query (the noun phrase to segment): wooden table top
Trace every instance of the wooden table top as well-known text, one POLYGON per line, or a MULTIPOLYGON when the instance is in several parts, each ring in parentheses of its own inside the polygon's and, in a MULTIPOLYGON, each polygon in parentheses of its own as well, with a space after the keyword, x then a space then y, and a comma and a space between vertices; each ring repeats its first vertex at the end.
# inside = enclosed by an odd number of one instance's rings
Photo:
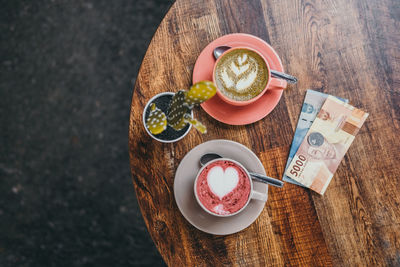
POLYGON ((142 63, 133 94, 129 134, 130 162, 134 186, 144 219, 153 240, 167 264, 171 266, 277 266, 288 265, 351 266, 400 265, 400 38, 400 12, 397 0, 368 1, 356 0, 319 1, 225 0, 178 0, 168 12, 155 34, 142 63), (186 221, 177 208, 173 193, 173 179, 178 165, 186 153, 199 144, 211 139, 230 139, 246 145, 258 155, 267 171, 272 177, 282 177, 301 106, 307 88, 347 98, 356 106, 367 111, 370 115, 340 165, 324 196, 288 183, 282 189, 270 187, 268 201, 260 217, 247 229, 229 236, 214 236, 201 232, 186 221), (299 82, 285 91, 278 105, 266 118, 248 126, 231 126, 220 123, 209 116, 200 108, 195 109, 195 116, 208 127, 208 133, 203 135, 193 129, 183 140, 172 144, 162 144, 148 137, 141 120, 143 107, 150 98, 160 92, 190 87, 193 67, 197 56, 208 43, 223 35, 236 32, 250 33, 264 39, 273 46, 280 56, 287 72, 299 77, 299 82))

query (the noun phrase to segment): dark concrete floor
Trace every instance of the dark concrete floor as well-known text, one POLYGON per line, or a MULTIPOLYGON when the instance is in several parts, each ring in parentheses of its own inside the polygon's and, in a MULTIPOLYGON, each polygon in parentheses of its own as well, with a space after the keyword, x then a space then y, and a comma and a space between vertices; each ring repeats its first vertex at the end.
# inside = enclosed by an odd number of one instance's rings
POLYGON ((164 264, 147 231, 137 204, 131 180, 128 151, 128 126, 132 89, 142 58, 154 32, 173 0, 113 0, 41 0, 27 1, 3 1, 0 11, 0 244, 0 266, 163 266, 164 264))

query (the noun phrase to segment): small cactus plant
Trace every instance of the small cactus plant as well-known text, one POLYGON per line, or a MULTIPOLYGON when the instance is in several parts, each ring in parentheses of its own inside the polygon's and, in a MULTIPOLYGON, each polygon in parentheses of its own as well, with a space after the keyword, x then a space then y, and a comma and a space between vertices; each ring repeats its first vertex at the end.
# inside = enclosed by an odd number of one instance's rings
POLYGON ((174 130, 178 131, 184 128, 187 124, 191 124, 202 133, 206 133, 207 130, 205 126, 191 116, 191 111, 194 107, 211 98, 216 94, 216 87, 211 81, 201 81, 190 87, 189 91, 183 90, 178 91, 173 97, 170 103, 168 110, 167 115, 153 104, 152 103, 150 113, 146 121, 146 126, 151 133, 155 135, 162 133, 167 127, 167 125, 171 126, 174 130))
POLYGON ((154 134, 159 134, 164 131, 167 127, 167 118, 165 114, 158 108, 156 106, 153 102, 150 107, 150 114, 146 121, 146 125, 150 132, 154 134))

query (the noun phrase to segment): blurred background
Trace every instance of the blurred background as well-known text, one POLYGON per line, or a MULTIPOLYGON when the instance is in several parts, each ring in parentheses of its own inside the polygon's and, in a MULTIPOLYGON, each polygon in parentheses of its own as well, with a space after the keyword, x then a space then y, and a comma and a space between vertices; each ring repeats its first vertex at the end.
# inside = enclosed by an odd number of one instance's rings
POLYGON ((164 266, 163 261, 149 236, 136 201, 129 168, 128 137, 129 114, 133 85, 144 53, 157 27, 172 4, 173 0, 87 0, 52 0, 18 1, 2 1, 0 12, 0 234, 0 266, 164 266))

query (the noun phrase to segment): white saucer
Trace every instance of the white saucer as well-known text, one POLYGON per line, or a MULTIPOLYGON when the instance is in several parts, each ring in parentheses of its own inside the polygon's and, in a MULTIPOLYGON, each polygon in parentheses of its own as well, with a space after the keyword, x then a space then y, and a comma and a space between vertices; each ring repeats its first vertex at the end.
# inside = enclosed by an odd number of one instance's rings
MULTIPOLYGON (((263 165, 259 159, 250 149, 239 143, 228 140, 213 140, 200 144, 187 153, 180 163, 177 169, 174 181, 174 194, 177 205, 183 216, 194 226, 198 229, 207 233, 218 235, 226 235, 238 232, 250 226, 258 217, 261 213, 266 203, 256 200, 251 200, 247 207, 243 211, 236 215, 228 217, 219 217, 209 214, 202 209, 197 202, 194 195, 194 181, 201 166, 199 162, 201 156, 206 153, 217 153, 222 156, 239 162, 250 171, 262 174, 266 174, 263 165)), ((253 181, 255 190, 264 193, 268 194, 268 185, 266 184, 253 181)))

